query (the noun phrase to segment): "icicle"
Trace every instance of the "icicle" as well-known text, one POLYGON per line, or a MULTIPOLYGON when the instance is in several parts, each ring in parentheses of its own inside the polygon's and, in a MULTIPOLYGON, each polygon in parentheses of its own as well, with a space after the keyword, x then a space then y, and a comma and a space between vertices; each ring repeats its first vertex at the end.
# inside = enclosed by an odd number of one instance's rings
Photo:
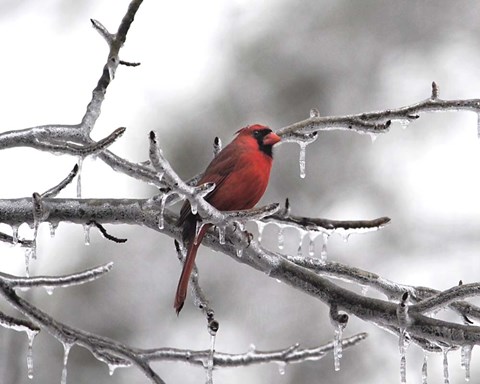
POLYGON ((77 198, 81 198, 82 194, 81 176, 82 170, 83 161, 83 157, 79 157, 78 162, 77 183, 77 198))
POLYGON ((46 286, 44 287, 46 292, 48 295, 52 295, 55 288, 56 287, 50 286, 46 286))
POLYGON ((281 250, 285 249, 284 248, 285 237, 284 234, 284 228, 283 226, 279 226, 278 239, 278 248, 281 250))
POLYGON ((262 240, 262 237, 263 231, 266 225, 265 223, 257 220, 257 222, 256 220, 258 234, 257 241, 260 244, 262 240))
POLYGON ((236 251, 236 255, 238 258, 242 258, 243 254, 243 249, 241 248, 237 248, 236 251))
POLYGON ((428 384, 428 377, 427 373, 428 367, 428 357, 425 351, 424 354, 424 358, 422 368, 422 384, 428 384))
POLYGON ((461 349, 461 366, 465 371, 465 381, 470 381, 470 369, 471 357, 473 346, 471 345, 463 345, 461 349))
POLYGON ((219 238, 219 242, 221 245, 225 244, 225 232, 226 228, 224 226, 218 225, 217 227, 219 238))
POLYGON ((477 116, 477 135, 480 140, 480 113, 478 113, 477 116))
POLYGON ((284 362, 279 362, 277 363, 278 365, 278 370, 280 375, 285 375, 286 369, 286 365, 288 365, 284 362))
POLYGON ((68 343, 66 342, 62 342, 64 349, 63 366, 61 380, 61 384, 66 384, 67 378, 67 363, 70 350, 73 345, 73 344, 68 343))
POLYGON ((410 120, 406 119, 396 119, 395 121, 399 123, 400 124, 402 129, 406 129, 409 125, 410 124, 410 120))
POLYGON ((214 359, 215 345, 216 337, 216 333, 214 332, 210 332, 211 335, 211 339, 209 355, 207 363, 207 378, 206 383, 209 384, 213 384, 213 377, 214 359))
POLYGON ((53 238, 55 237, 56 229, 57 229, 59 224, 58 223, 54 223, 50 222, 49 225, 50 233, 50 237, 53 238))
POLYGON ((322 234, 323 240, 322 248, 321 250, 320 259, 322 262, 326 262, 327 258, 327 245, 329 237, 329 235, 327 232, 323 232, 322 234))
POLYGON ((84 240, 86 246, 90 245, 90 231, 91 225, 85 224, 83 225, 84 231, 84 240))
POLYGON ((368 136, 369 135, 372 142, 373 143, 375 142, 378 136, 378 133, 372 132, 367 132, 368 136))
POLYGON ((13 245, 17 245, 18 243, 18 238, 19 226, 15 225, 12 226, 12 231, 13 245))
POLYGON ((197 203, 197 202, 192 199, 190 202, 190 206, 191 212, 193 215, 196 215, 198 210, 197 203))
POLYGON ((111 376, 113 375, 115 371, 118 367, 118 365, 112 364, 108 364, 109 374, 111 376))
POLYGON ((203 226, 204 225, 202 221, 197 221, 196 224, 195 236, 194 240, 194 244, 197 245, 198 239, 198 237, 203 226))
POLYGON ((297 253, 298 256, 302 256, 302 247, 304 239, 307 234, 308 233, 302 230, 299 230, 299 241, 297 253))
POLYGON ((444 380, 444 384, 449 384, 449 377, 448 360, 448 356, 449 348, 444 348, 443 351, 443 370, 444 380))
POLYGON ((37 330, 32 330, 28 329, 26 331, 28 339, 27 361, 27 374, 29 379, 33 379, 33 345, 34 339, 38 332, 37 330))
POLYGON ((298 143, 300 147, 299 157, 300 175, 301 178, 305 178, 306 174, 306 149, 307 143, 305 142, 299 141, 298 143))
POLYGON ((30 275, 30 261, 32 257, 32 254, 34 247, 30 248, 26 248, 25 251, 25 271, 26 277, 29 277, 30 275))
POLYGON ((342 335, 345 324, 341 323, 338 323, 335 328, 334 335, 334 367, 335 371, 339 371, 340 369, 340 361, 343 355, 342 335))
POLYGON ((169 194, 164 194, 161 199, 160 207, 159 218, 158 217, 159 222, 158 226, 160 230, 164 229, 164 213, 167 197, 168 199, 169 194))
POLYGON ((315 254, 315 240, 319 233, 314 231, 310 231, 309 234, 309 246, 308 250, 309 256, 313 257, 315 254))
POLYGON ((400 369, 401 383, 404 384, 406 383, 406 352, 410 342, 410 339, 408 333, 404 330, 406 329, 402 329, 400 330, 399 341, 399 349, 401 358, 400 359, 400 369))

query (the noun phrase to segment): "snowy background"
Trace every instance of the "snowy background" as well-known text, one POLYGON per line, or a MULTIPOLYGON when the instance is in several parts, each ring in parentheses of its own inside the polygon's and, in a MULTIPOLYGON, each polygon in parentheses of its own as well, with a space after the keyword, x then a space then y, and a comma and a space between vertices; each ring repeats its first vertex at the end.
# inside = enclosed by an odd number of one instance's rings
MULTIPOLYGON (((235 0, 158 2, 146 0, 133 23, 121 58, 142 63, 137 69, 120 67, 108 94, 92 137, 100 139, 119 126, 127 126, 126 134, 110 149, 134 162, 147 160, 147 132, 156 129, 164 153, 181 176, 187 178, 201 171, 211 158, 213 137, 219 135, 226 144, 237 129, 257 121, 276 129, 308 117, 310 108, 317 107, 322 115, 339 115, 404 106, 428 97, 433 79, 440 85, 440 98, 480 98, 480 3, 473 1, 400 2, 396 1, 271 1, 235 0)), ((474 113, 427 114, 404 130, 398 123, 373 143, 368 136, 340 131, 322 132, 318 141, 307 148, 307 178, 299 178, 298 144, 278 146, 270 186, 262 202, 291 201, 293 214, 341 219, 367 219, 389 215, 393 224, 378 233, 352 236, 346 244, 339 235, 329 239, 329 258, 376 273, 395 282, 445 289, 457 284, 480 281, 479 144, 474 113)), ((51 297, 43 290, 28 291, 22 295, 62 322, 139 347, 171 347, 205 349, 210 344, 203 317, 188 301, 179 319, 171 307, 180 270, 171 239, 142 228, 108 226, 112 234, 130 239, 125 245, 110 244, 92 229, 90 246, 85 246, 82 226, 62 224, 51 239, 47 224, 40 226, 38 260, 31 264, 31 274, 66 274, 114 260, 114 269, 106 277, 86 285, 56 290, 51 297)), ((81 119, 106 58, 107 45, 91 27, 90 18, 97 19, 114 32, 128 5, 128 0, 0 0, 0 106, 0 130, 5 131, 49 123, 76 123, 81 119)), ((198 261, 202 284, 214 306, 220 326, 216 350, 233 353, 246 352, 251 344, 262 350, 282 348, 298 342, 310 348, 333 339, 327 306, 220 254, 200 248, 198 261)), ((283 376, 275 364, 246 368, 224 369, 214 372, 215 383, 338 383, 379 384, 399 382, 398 339, 352 317, 344 336, 366 331, 371 336, 358 347, 344 351, 340 372, 334 372, 332 356, 319 361, 287 366, 283 376)), ((2 182, 0 198, 24 197, 48 189, 68 174, 77 160, 24 149, 0 151, 2 182)), ((0 328, 0 383, 60 383, 64 347, 44 332, 34 341, 34 380, 28 380, 26 370, 27 337, 23 334, 0 328)), ((84 197, 151 197, 155 189, 113 172, 101 162, 87 158, 82 173, 84 197)), ((133 383, 147 381, 136 369, 120 369, 110 377, 106 366, 81 347, 72 348, 68 365, 68 383, 133 383)), ((178 363, 158 363, 153 366, 167 383, 203 383, 203 370, 178 363)), ((24 274, 23 250, 2 245, 1 272, 24 274)), ((413 384, 421 381, 422 350, 412 344, 407 353, 407 379, 413 384)), ((459 351, 449 354, 451 383, 463 382, 459 351)), ((441 355, 429 355, 429 382, 442 381, 441 355)), ((287 230, 285 252, 297 252, 298 233, 287 230)), ((275 225, 265 227, 264 245, 277 247, 275 225)), ((472 382, 480 382, 480 361, 475 348, 472 365, 472 382)), ((75 185, 70 185, 60 196, 75 197, 75 185)), ((31 237, 31 229, 22 225, 19 236, 31 237)), ((16 316, 3 302, 0 309, 16 316)), ((0 224, 0 230, 10 234, 12 229, 0 224)))

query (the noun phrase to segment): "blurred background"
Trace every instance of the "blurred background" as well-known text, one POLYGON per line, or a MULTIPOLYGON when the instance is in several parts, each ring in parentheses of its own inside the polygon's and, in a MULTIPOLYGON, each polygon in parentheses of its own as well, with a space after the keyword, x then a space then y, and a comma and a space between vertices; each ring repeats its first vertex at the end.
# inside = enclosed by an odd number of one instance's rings
MULTIPOLYGON (((404 106, 429 97, 432 80, 438 82, 441 98, 480 98, 479 3, 474 1, 344 1, 340 0, 272 1, 234 0, 157 2, 147 0, 140 8, 126 41, 121 58, 142 63, 139 68, 120 68, 103 104, 102 114, 92 135, 100 139, 119 126, 127 126, 126 134, 110 149, 131 161, 145 161, 148 156, 147 132, 156 129, 165 155, 180 175, 186 179, 203 170, 212 157, 212 140, 217 135, 227 144, 236 130, 256 121, 277 129, 308 117, 310 108, 318 108, 322 115, 342 115, 404 106)), ((291 200, 292 214, 337 219, 369 219, 381 216, 391 216, 392 224, 378 233, 351 236, 348 242, 335 235, 328 242, 328 258, 370 271, 397 282, 446 289, 459 283, 479 282, 480 223, 479 146, 475 113, 426 114, 405 129, 398 123, 373 143, 368 136, 342 131, 321 132, 319 139, 307 149, 307 178, 300 179, 297 143, 278 146, 270 186, 262 203, 291 200)), ((85 246, 83 227, 63 223, 51 239, 47 223, 39 228, 38 259, 31 264, 31 274, 68 274, 113 260, 115 268, 104 278, 85 285, 56 290, 51 297, 42 288, 21 294, 61 322, 138 347, 208 348, 209 338, 203 317, 188 300, 179 319, 171 306, 180 270, 171 239, 141 227, 108 226, 111 234, 129 239, 125 246, 109 242, 92 229, 90 246, 85 246)), ((0 5, 0 85, 0 130, 5 131, 50 123, 79 123, 106 59, 107 46, 90 25, 90 18, 98 19, 113 33, 128 5, 128 0, 1 0, 0 5)), ((220 325, 216 350, 243 354, 253 345, 260 350, 283 348, 298 343, 308 348, 331 341, 334 333, 324 304, 222 255, 200 248, 198 260, 202 285, 212 302, 220 325)), ((377 384, 400 382, 398 338, 352 317, 343 335, 368 332, 370 337, 359 346, 344 351, 340 372, 333 372, 333 357, 287 366, 283 376, 275 364, 214 371, 214 383, 340 383, 377 384)), ((1 198, 21 197, 44 191, 65 178, 77 159, 20 148, 0 152, 2 180, 1 198)), ((34 380, 27 379, 26 364, 27 337, 22 333, 0 328, 0 383, 60 383, 64 347, 43 331, 34 343, 34 380)), ((156 193, 153 188, 112 171, 100 161, 86 159, 82 173, 84 197, 149 197, 156 193)), ((139 383, 147 381, 137 369, 119 369, 110 377, 106 366, 81 347, 72 348, 68 364, 68 383, 139 383)), ((152 365, 167 383, 203 383, 205 371, 185 364, 160 362, 152 365)), ((23 249, 1 245, 1 271, 24 275, 23 249)), ((422 351, 413 344, 407 354, 407 380, 412 383, 421 382, 422 351)), ((429 383, 442 381, 442 355, 429 355, 429 383)), ((463 382, 459 351, 449 354, 451 382, 463 382)), ((265 228, 263 245, 276 249, 278 229, 273 224, 265 228)), ((298 233, 286 229, 285 253, 297 253, 298 233)), ((475 348, 472 365, 472 382, 480 382, 480 361, 475 348)), ((60 196, 75 197, 75 185, 70 185, 60 196)), ((32 231, 23 224, 20 237, 31 237, 32 231)), ((2 302, 0 309, 11 315, 19 315, 2 302)), ((11 228, 0 224, 0 230, 11 234, 11 228)), ((370 289, 367 295, 383 297, 370 289)))

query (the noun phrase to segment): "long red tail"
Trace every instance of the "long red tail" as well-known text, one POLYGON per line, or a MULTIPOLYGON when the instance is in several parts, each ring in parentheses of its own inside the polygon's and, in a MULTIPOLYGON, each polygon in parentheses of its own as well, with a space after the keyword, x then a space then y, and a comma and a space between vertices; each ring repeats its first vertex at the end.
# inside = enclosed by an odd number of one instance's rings
POLYGON ((185 299, 187 294, 187 290, 190 278, 195 261, 197 251, 205 234, 207 230, 210 225, 205 225, 201 228, 195 242, 195 232, 191 237, 188 242, 188 248, 186 257, 183 266, 182 272, 179 280, 175 297, 174 307, 178 316, 184 304, 185 299))

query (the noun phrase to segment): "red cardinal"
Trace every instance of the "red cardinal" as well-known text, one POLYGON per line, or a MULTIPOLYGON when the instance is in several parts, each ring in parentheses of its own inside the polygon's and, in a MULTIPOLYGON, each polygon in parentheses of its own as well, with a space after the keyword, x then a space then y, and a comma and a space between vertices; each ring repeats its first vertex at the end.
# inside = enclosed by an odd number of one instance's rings
MULTIPOLYGON (((243 128, 237 132, 237 137, 220 152, 211 162, 197 185, 212 182, 216 185, 215 189, 206 196, 205 200, 220 211, 243 210, 253 208, 263 195, 267 187, 272 163, 272 147, 282 139, 266 126, 256 124, 243 128)), ((197 251, 206 232, 211 224, 204 225, 195 239, 196 225, 200 218, 198 214, 193 215, 187 200, 181 210, 178 225, 183 227, 183 240, 188 248, 186 257, 176 292, 174 307, 178 315, 182 308, 186 297, 189 280, 194 263, 197 251)))

